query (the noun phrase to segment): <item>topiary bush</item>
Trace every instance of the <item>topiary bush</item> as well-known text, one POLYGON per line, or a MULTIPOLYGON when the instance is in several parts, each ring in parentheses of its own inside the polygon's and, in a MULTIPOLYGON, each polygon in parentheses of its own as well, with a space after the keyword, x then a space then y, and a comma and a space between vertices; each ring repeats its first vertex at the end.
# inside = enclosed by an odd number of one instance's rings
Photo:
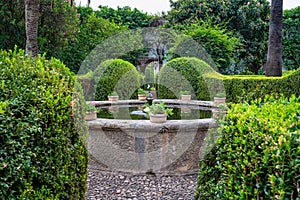
POLYGON ((137 98, 137 94, 136 90, 140 87, 139 77, 140 77, 138 72, 135 67, 135 66, 128 62, 121 59, 115 59, 111 60, 107 60, 101 63, 97 68, 94 73, 94 79, 97 84, 96 89, 95 100, 101 100, 99 101, 107 100, 107 96, 112 92, 115 91, 119 94, 119 99, 137 98))
POLYGON ((195 93, 193 97, 202 100, 212 100, 215 94, 219 92, 223 92, 226 93, 226 101, 234 103, 245 102, 251 102, 251 101, 259 98, 264 99, 265 96, 272 95, 277 98, 278 98, 282 95, 289 97, 293 95, 300 96, 300 68, 281 77, 268 77, 261 75, 223 75, 217 72, 211 67, 203 61, 196 58, 183 57, 181 58, 177 58, 170 61, 165 65, 162 68, 158 74, 158 83, 159 85, 158 90, 159 98, 178 98, 179 92, 184 90, 188 90, 195 93))
POLYGON ((280 77, 251 76, 222 76, 222 77, 226 91, 226 97, 228 102, 232 102, 236 103, 245 101, 250 102, 258 98, 264 99, 264 96, 269 95, 277 96, 278 98, 282 94, 287 97, 289 97, 294 94, 294 95, 299 96, 300 94, 300 71, 299 69, 291 73, 287 74, 286 76, 280 77))
POLYGON ((29 56, 25 56, 23 51, 15 52, 0 51, 0 147, 0 156, 1 160, 0 167, 1 172, 0 181, 0 195, 2 199, 85 199, 87 173, 88 153, 85 140, 87 129, 84 123, 84 101, 82 97, 82 92, 73 75, 60 61, 55 59, 47 60, 43 57, 32 58, 29 56))
POLYGON ((212 74, 216 73, 212 67, 211 67, 203 61, 196 58, 183 57, 181 58, 177 58, 170 61, 165 65, 161 69, 158 74, 158 92, 159 98, 179 98, 180 91, 190 91, 193 99, 210 100, 210 96, 209 87, 206 82, 205 77, 204 79, 205 74, 211 73, 212 74))
POLYGON ((290 99, 282 97, 277 101, 272 97, 266 97, 263 104, 261 99, 254 101, 250 104, 234 104, 229 111, 223 123, 222 129, 219 130, 221 135, 212 151, 201 160, 199 165, 200 169, 197 187, 195 194, 195 199, 298 199, 300 194, 299 192, 300 172, 300 145, 299 141, 300 135, 300 99, 293 96, 290 99))

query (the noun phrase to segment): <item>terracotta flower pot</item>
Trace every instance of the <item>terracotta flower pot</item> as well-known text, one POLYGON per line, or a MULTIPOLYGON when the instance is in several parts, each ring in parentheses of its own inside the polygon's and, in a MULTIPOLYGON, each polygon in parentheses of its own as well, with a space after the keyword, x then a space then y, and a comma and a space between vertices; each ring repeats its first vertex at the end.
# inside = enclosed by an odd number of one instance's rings
POLYGON ((191 100, 191 95, 181 95, 181 100, 187 101, 191 100))
POLYGON ((97 112, 87 112, 85 116, 85 120, 88 121, 94 120, 97 119, 97 112))
POLYGON ((118 101, 119 100, 119 96, 108 96, 108 100, 111 101, 118 101))
POLYGON ((224 104, 226 100, 226 97, 214 97, 214 102, 219 104, 223 103, 221 104, 224 104))
POLYGON ((150 113, 150 122, 155 123, 163 123, 167 121, 167 115, 165 114, 154 114, 150 113))
POLYGON ((144 100, 142 101, 146 100, 146 95, 148 94, 138 94, 138 99, 140 100, 144 100))

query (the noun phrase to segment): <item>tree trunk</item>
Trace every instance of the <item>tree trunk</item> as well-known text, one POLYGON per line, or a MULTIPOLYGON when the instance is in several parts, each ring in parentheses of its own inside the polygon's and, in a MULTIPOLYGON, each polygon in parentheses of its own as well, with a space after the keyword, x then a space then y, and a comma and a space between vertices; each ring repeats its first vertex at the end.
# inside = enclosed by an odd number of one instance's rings
POLYGON ((38 28, 39 6, 39 0, 25 0, 25 18, 26 38, 26 55, 30 55, 34 57, 37 56, 38 52, 38 44, 37 40, 38 28))
POLYGON ((283 0, 272 0, 271 5, 270 21, 269 34, 269 38, 268 51, 266 67, 266 76, 282 76, 282 62, 283 64, 282 57, 282 30, 283 24, 282 26, 283 10, 283 0))

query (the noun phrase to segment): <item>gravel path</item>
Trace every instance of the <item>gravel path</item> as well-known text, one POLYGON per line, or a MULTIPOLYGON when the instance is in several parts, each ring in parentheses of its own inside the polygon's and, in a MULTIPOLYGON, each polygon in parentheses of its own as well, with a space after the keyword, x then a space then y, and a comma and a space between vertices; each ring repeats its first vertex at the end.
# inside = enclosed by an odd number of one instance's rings
POLYGON ((109 200, 113 199, 140 200, 163 200, 181 200, 188 200, 193 199, 193 195, 196 185, 197 174, 189 175, 177 176, 179 175, 169 176, 145 175, 137 175, 122 173, 116 173, 100 170, 89 169, 88 184, 88 190, 86 196, 86 200, 109 200))

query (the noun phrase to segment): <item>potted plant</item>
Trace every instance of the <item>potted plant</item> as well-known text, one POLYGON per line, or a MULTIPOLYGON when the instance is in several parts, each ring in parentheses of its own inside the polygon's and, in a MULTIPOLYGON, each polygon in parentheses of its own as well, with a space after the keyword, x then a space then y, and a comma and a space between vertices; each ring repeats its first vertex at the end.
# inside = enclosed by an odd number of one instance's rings
POLYGON ((90 104, 85 103, 87 104, 85 104, 85 109, 86 113, 85 118, 86 121, 95 120, 97 117, 97 110, 94 105, 90 104))
POLYGON ((216 94, 214 98, 214 102, 219 104, 222 103, 224 104, 226 100, 226 94, 222 92, 220 92, 216 94))
POLYGON ((158 104, 154 104, 149 107, 148 108, 150 118, 150 122, 155 123, 163 123, 167 121, 167 116, 169 116, 173 114, 173 109, 169 108, 166 108, 165 103, 166 102, 162 102, 158 104))
POLYGON ((112 91, 114 92, 111 92, 108 96, 109 101, 118 101, 119 97, 117 93, 118 92, 112 91))
POLYGON ((190 91, 182 91, 180 92, 181 98, 181 100, 187 101, 191 100, 191 96, 190 91))
POLYGON ((141 100, 146 100, 147 91, 143 90, 145 89, 139 88, 138 91, 138 99, 141 100))
POLYGON ((155 87, 151 87, 150 90, 150 92, 155 100, 157 97, 157 93, 155 87))

